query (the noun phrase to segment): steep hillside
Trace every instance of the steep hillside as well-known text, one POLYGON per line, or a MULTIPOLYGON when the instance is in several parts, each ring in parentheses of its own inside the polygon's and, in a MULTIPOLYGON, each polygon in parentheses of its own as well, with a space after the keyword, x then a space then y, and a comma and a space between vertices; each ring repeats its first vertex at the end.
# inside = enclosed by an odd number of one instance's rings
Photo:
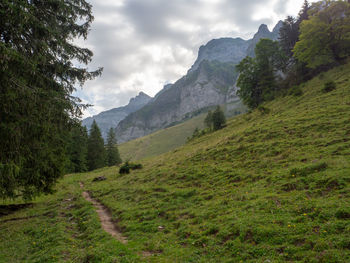
MULTIPOLYGON (((187 140, 187 138, 192 136, 195 129, 204 129, 204 120, 207 114, 206 112, 200 115, 192 118, 179 124, 152 133, 143 137, 132 140, 119 145, 119 151, 123 160, 130 160, 134 161, 162 154, 168 152, 185 144, 187 140)), ((239 102, 227 104, 225 108, 222 106, 226 116, 231 117, 246 112, 247 108, 243 105, 241 101, 237 101, 239 102)), ((210 109, 214 110, 215 108, 210 109)))
POLYGON ((89 130, 94 119, 101 130, 102 136, 106 140, 108 132, 111 127, 113 128, 117 126, 119 122, 131 113, 137 111, 153 99, 146 94, 141 91, 135 98, 131 98, 128 105, 121 107, 102 112, 92 117, 85 118, 82 122, 83 126, 86 126, 89 130))
POLYGON ((162 154, 174 149, 185 144, 187 137, 191 136, 196 128, 202 129, 204 126, 204 119, 207 114, 202 114, 189 120, 177 125, 157 131, 153 133, 140 138, 135 139, 124 143, 118 146, 121 157, 124 160, 130 160, 134 161, 162 154))
POLYGON ((29 262, 47 262, 57 257, 63 262, 272 262, 350 262, 350 108, 350 64, 320 75, 302 86, 303 95, 282 97, 264 105, 265 111, 256 110, 230 120, 226 128, 202 137, 171 152, 142 161, 144 169, 132 171, 129 175, 118 175, 115 167, 98 170, 90 173, 67 176, 57 188, 58 192, 54 196, 41 198, 30 207, 3 215, 0 220, 0 262, 19 262, 21 258, 29 262), (98 228, 97 218, 90 204, 82 199, 78 185, 80 181, 84 182, 85 190, 108 207, 119 228, 128 239, 128 245, 120 244, 98 228), (322 92, 323 84, 332 79, 338 84, 336 89, 327 93, 322 92), (93 177, 106 176, 106 181, 92 182, 93 177), (54 228, 54 233, 46 231, 54 228))
POLYGON ((350 262, 350 157, 350 65, 346 65, 314 79, 301 87, 304 93, 301 97, 288 96, 264 105, 271 112, 263 114, 258 110, 231 120, 226 128, 198 139, 177 150, 143 162, 144 169, 124 176, 115 176, 115 169, 94 173, 105 175, 109 180, 104 184, 87 184, 93 195, 107 205, 119 220, 119 224, 129 238, 136 242, 141 239, 142 249, 160 252, 152 257, 155 262, 241 262, 350 262), (337 81, 337 89, 329 93, 322 93, 323 84, 330 79, 337 81))

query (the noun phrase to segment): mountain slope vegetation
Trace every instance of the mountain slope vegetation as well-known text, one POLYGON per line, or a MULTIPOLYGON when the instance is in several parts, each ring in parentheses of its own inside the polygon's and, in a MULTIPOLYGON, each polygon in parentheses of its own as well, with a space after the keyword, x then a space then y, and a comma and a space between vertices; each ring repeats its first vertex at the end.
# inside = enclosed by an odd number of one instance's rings
POLYGON ((169 151, 181 146, 186 143, 186 139, 191 136, 196 128, 200 129, 204 127, 204 122, 205 114, 201 114, 201 115, 194 117, 187 121, 174 126, 157 131, 153 133, 140 138, 135 139, 124 143, 118 146, 120 151, 121 156, 124 161, 129 159, 134 161, 158 155, 169 151))
MULTIPOLYGON (((123 143, 118 146, 123 160, 130 160, 134 161, 159 155, 175 149, 185 144, 188 138, 192 137, 193 134, 197 127, 199 129, 204 129, 204 120, 206 116, 206 112, 187 120, 174 126, 168 127, 142 137, 123 143)), ((230 117, 247 111, 247 107, 242 104, 241 100, 224 106, 226 116, 230 117)), ((202 110, 201 113, 211 108, 210 107, 202 110)))
POLYGON ((0 244, 0 253, 2 262, 11 262, 11 251, 17 251, 16 258, 28 258, 28 262, 39 262, 50 255, 55 256, 66 250, 66 258, 60 255, 60 262, 244 262, 350 262, 350 212, 349 208, 350 194, 350 64, 346 64, 316 77, 300 86, 301 93, 278 98, 248 113, 229 120, 224 129, 202 136, 171 152, 142 161, 144 169, 132 171, 129 175, 118 175, 116 167, 97 170, 89 173, 66 176, 55 196, 38 199, 32 206, 0 217, 0 244), (82 200, 78 184, 82 180, 86 189, 109 209, 118 226, 129 241, 127 245, 121 245, 98 228, 96 215, 91 205, 82 200), (53 238, 71 240, 70 243, 59 242, 56 250, 46 254, 35 249, 37 244, 53 246, 53 238), (54 236, 40 231, 42 225, 55 220, 58 227, 54 236), (59 211, 59 204, 69 199, 74 205, 62 215, 59 211), (42 208, 41 217, 22 219, 22 224, 12 224, 16 218, 28 217, 42 208), (71 230, 72 238, 67 237, 71 232, 63 232, 69 218, 76 223, 71 230), (328 92, 323 87, 330 79, 336 83, 336 89, 328 92), (107 180, 96 183, 91 180, 97 176, 105 176, 107 180), (56 213, 51 219, 45 213, 56 213), (16 242, 7 242, 10 235, 16 242), (28 255, 36 253, 35 259, 28 255), (83 237, 82 242, 75 241, 83 237))

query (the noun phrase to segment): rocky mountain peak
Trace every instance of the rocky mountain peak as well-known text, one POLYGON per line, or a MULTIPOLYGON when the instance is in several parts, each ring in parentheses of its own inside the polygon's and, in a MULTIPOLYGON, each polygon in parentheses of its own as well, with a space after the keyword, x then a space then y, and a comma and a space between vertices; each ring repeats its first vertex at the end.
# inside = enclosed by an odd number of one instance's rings
POLYGON ((272 33, 273 32, 275 34, 279 34, 279 31, 282 26, 283 26, 283 22, 284 21, 280 20, 279 21, 273 29, 272 33))
POLYGON ((258 30, 257 34, 261 33, 265 34, 263 33, 270 33, 270 32, 266 24, 261 24, 258 30))
POLYGON ((213 61, 216 60, 222 62, 233 62, 237 63, 245 57, 247 48, 249 43, 241 38, 220 38, 218 39, 214 39, 208 42, 206 45, 202 45, 199 49, 198 55, 197 59, 189 71, 190 72, 195 71, 203 60, 213 61))
POLYGON ((142 104, 143 106, 151 100, 151 97, 146 94, 145 93, 141 91, 136 97, 130 99, 129 104, 128 103, 127 107, 134 107, 142 104))

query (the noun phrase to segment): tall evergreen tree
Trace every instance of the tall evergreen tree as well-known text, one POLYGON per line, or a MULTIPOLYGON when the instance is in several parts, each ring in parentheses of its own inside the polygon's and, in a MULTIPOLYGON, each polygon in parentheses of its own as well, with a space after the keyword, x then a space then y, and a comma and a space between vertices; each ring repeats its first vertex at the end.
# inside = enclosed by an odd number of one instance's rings
POLYGON ((300 11, 299 12, 297 22, 298 26, 300 25, 302 21, 307 20, 309 19, 309 15, 308 13, 310 9, 310 5, 308 1, 306 0, 304 0, 303 6, 302 7, 300 11))
POLYGON ((282 49, 286 55, 290 58, 292 58, 293 54, 292 50, 294 49, 295 44, 298 40, 299 36, 299 25, 296 19, 291 16, 288 16, 283 22, 283 24, 279 32, 279 42, 282 49))
POLYGON ((205 119, 204 118, 204 123, 207 128, 211 130, 213 126, 213 114, 211 110, 209 110, 205 119))
POLYGON ((0 4, 0 98, 0 150, 0 198, 21 196, 29 199, 41 193, 50 193, 58 178, 64 174, 66 156, 66 140, 73 123, 78 121, 83 106, 77 98, 70 96, 78 84, 82 85, 86 80, 96 77, 101 71, 88 72, 87 68, 73 66, 73 61, 78 61, 80 65, 90 63, 92 55, 91 51, 73 44, 72 39, 81 37, 86 38, 93 18, 91 14, 91 5, 83 0, 58 0, 42 1, 2 0, 0 4))
POLYGON ((293 16, 288 16, 284 21, 279 33, 279 42, 282 49, 290 60, 290 63, 295 63, 295 60, 293 58, 293 49, 297 41, 299 41, 300 29, 300 25, 303 21, 308 19, 309 17, 308 13, 310 9, 310 5, 307 0, 305 0, 303 5, 299 13, 297 18, 291 17, 293 16))
POLYGON ((87 130, 85 126, 83 128, 81 125, 77 126, 72 129, 70 138, 70 142, 68 147, 69 161, 69 165, 68 172, 78 173, 79 172, 83 172, 87 171, 87 145, 88 135, 87 130))
POLYGON ((91 127, 88 139, 88 145, 87 162, 89 171, 100 168, 104 167, 106 163, 106 156, 105 152, 104 141, 102 137, 101 132, 95 120, 94 120, 91 126, 91 127))
POLYGON ((110 166, 118 165, 118 164, 122 163, 122 162, 117 146, 117 141, 115 131, 113 128, 110 128, 110 129, 107 136, 106 155, 107 161, 107 165, 110 166))
POLYGON ((212 115, 213 129, 216 130, 222 129, 225 125, 226 123, 226 119, 224 113, 221 108, 222 107, 218 106, 217 107, 213 113, 212 115))

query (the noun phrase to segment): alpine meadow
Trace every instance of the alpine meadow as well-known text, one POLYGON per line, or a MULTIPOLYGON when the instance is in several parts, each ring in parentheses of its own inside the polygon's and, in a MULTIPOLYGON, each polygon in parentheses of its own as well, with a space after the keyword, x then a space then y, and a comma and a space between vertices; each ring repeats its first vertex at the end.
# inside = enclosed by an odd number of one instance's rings
POLYGON ((34 262, 109 263, 165 262, 194 263, 278 262, 333 263, 350 263, 350 0, 278 1, 201 1, 127 0, 102 2, 95 0, 1 0, 0 5, 0 235, 0 263, 34 262), (255 34, 250 32, 262 21, 274 26, 271 32, 266 24, 261 24, 255 34))

